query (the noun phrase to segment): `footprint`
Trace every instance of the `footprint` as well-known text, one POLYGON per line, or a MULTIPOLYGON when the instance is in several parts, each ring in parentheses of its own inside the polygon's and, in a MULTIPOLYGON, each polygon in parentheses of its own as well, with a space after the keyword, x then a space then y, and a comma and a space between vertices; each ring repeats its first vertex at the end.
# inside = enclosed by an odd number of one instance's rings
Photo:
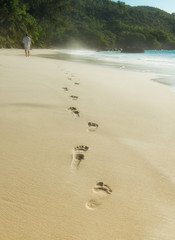
POLYGON ((107 193, 107 194, 111 194, 112 192, 111 188, 107 185, 102 182, 98 182, 94 188, 93 190, 98 192, 99 191, 103 191, 107 193))
POLYGON ((86 159, 85 158, 84 152, 85 152, 90 148, 86 146, 81 145, 83 146, 79 145, 81 146, 74 147, 73 150, 73 157, 71 166, 73 169, 77 169, 79 166, 82 160, 86 159))
POLYGON ((68 77, 68 80, 72 80, 72 78, 70 77, 68 77))
POLYGON ((77 100, 78 98, 78 96, 71 95, 70 98, 73 100, 77 100))
POLYGON ((81 84, 77 82, 73 83, 76 85, 80 85, 81 84))
POLYGON ((75 117, 80 117, 80 114, 78 110, 74 107, 69 107, 68 110, 69 110, 73 113, 75 117))
POLYGON ((68 88, 66 87, 61 88, 66 92, 68 91, 68 88))
POLYGON ((96 208, 101 205, 101 202, 98 202, 97 200, 91 199, 93 200, 89 200, 86 204, 86 208, 90 209, 91 210, 95 209, 96 208))
POLYGON ((73 111, 77 110, 75 107, 70 107, 67 109, 73 111))
POLYGON ((94 195, 94 197, 86 203, 86 208, 92 210, 93 210, 98 207, 102 204, 104 199, 109 195, 112 193, 112 189, 107 185, 102 182, 98 182, 93 189, 93 192, 98 195, 94 195))
POLYGON ((92 122, 88 122, 88 130, 90 131, 94 131, 100 126, 97 124, 92 122))

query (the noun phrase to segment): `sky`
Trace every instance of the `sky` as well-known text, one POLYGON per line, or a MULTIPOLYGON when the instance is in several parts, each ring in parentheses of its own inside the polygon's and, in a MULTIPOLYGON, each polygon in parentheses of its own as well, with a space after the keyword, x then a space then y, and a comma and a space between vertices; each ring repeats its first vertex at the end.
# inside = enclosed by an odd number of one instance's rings
MULTIPOLYGON (((120 1, 125 3, 126 5, 135 6, 149 6, 158 8, 163 10, 169 13, 175 13, 175 0, 120 0, 120 1)), ((118 1, 116 0, 115 0, 116 2, 118 1)))

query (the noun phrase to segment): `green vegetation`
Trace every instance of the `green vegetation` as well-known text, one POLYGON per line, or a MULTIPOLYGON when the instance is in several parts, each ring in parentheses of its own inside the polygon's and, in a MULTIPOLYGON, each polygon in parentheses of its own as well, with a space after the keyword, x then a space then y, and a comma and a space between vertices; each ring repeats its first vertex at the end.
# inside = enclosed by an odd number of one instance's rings
POLYGON ((77 43, 83 46, 96 49, 109 49, 131 47, 140 47, 146 49, 175 49, 175 14, 169 14, 159 9, 150 7, 132 7, 119 1, 115 2, 108 0, 0 0, 0 47, 22 47, 22 39, 26 31, 31 36, 34 47, 45 47, 54 46, 63 47, 77 43))

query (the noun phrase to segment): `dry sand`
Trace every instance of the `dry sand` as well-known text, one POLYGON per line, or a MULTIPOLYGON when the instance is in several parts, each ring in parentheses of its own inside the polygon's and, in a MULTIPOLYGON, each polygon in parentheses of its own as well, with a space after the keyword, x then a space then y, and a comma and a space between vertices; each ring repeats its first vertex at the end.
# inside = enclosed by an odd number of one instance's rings
POLYGON ((51 54, 52 50, 33 50, 31 58, 25 58, 23 50, 0 50, 0 240, 7 240, 170 240, 174 240, 175 234, 175 93, 169 89, 150 80, 151 74, 124 71, 100 66, 36 57, 37 54, 51 54))

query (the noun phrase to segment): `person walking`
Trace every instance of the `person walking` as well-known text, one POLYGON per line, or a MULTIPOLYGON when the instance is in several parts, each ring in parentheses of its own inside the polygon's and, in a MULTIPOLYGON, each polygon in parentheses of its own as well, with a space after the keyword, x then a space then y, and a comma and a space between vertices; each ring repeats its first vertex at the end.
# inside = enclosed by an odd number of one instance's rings
POLYGON ((23 39, 24 46, 26 57, 29 57, 30 55, 30 51, 31 39, 28 35, 27 33, 26 35, 23 39))

